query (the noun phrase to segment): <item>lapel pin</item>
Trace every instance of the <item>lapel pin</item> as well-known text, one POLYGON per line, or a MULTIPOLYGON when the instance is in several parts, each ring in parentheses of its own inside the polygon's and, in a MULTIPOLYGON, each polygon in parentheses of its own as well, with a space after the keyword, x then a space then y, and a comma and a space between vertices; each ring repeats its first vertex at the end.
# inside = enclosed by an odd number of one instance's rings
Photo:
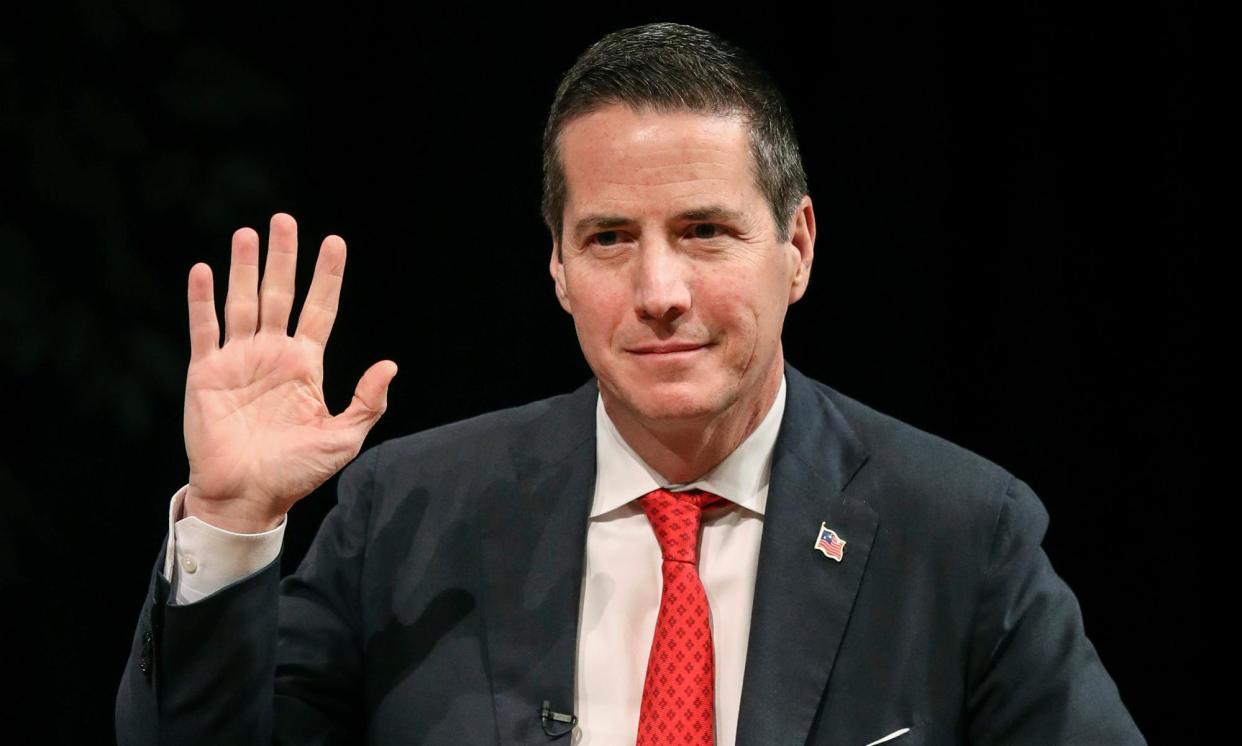
POLYGON ((844 547, 847 542, 840 537, 837 533, 826 526, 826 522, 822 522, 814 548, 826 556, 835 560, 841 562, 843 558, 844 547))

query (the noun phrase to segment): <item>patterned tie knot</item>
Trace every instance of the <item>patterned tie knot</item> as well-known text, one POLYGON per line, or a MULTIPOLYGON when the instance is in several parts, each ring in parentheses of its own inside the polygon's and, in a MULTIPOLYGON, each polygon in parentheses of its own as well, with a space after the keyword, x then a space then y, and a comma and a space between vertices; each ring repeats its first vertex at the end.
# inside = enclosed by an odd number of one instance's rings
POLYGON ((660 488, 649 493, 638 499, 654 530, 665 561, 685 562, 693 564, 697 561, 698 534, 703 509, 721 502, 724 498, 699 490, 675 492, 660 488))

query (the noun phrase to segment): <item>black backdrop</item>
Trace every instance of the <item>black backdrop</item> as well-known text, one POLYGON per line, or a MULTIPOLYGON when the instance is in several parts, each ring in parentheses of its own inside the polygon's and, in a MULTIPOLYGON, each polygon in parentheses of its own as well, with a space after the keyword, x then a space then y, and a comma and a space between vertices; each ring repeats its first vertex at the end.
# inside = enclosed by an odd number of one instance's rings
MULTIPOLYGON (((0 559, 9 728, 38 728, 38 742, 110 742, 113 699, 153 561, 166 528, 168 499, 187 477, 180 421, 187 350, 185 274, 196 260, 212 263, 222 301, 231 231, 288 211, 300 222, 303 290, 322 236, 338 232, 351 247, 342 306, 326 362, 328 403, 339 412, 365 366, 384 356, 401 364, 387 413, 367 443, 570 389, 590 375, 545 273, 549 238, 538 217, 539 136, 558 76, 582 49, 608 30, 655 20, 676 20, 711 28, 751 50, 778 80, 796 117, 820 228, 810 294, 791 310, 784 336, 788 358, 804 371, 855 398, 990 457, 1032 485, 1052 514, 1045 549, 1082 602, 1086 628, 1139 725, 1153 741, 1187 740, 1198 685, 1188 675, 1198 617, 1197 553, 1188 511, 1177 510, 1200 486, 1183 464, 1200 447, 1190 402, 1199 383, 1193 184, 1187 166, 1195 132, 1190 20, 1174 6, 1019 3, 839 3, 822 8, 770 3, 742 10, 525 6, 500 10, 464 3, 395 10, 313 8, 289 1, 234 9, 135 1, 10 7, 0 28, 0 190, 0 354, 11 425, 0 467, 0 559)), ((331 481, 290 515, 284 570, 293 571, 334 499, 331 481)))

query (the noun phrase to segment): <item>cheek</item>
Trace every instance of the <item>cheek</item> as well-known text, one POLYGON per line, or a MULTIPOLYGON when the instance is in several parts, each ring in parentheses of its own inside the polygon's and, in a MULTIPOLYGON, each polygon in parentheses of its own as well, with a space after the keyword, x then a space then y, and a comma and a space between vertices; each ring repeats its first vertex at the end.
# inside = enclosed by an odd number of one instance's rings
POLYGON ((710 305, 711 324, 727 334, 727 356, 744 365, 761 350, 773 347, 779 338, 786 306, 785 290, 758 272, 742 282, 737 276, 715 278, 708 284, 711 288, 710 305))
POLYGON ((583 349, 605 349, 611 346, 612 339, 628 308, 627 296, 612 283, 593 281, 589 278, 578 278, 579 282, 571 286, 570 294, 574 323, 583 349))
POLYGON ((752 302, 754 288, 741 283, 720 281, 712 283, 710 293, 700 295, 698 299, 701 314, 709 328, 725 334, 730 356, 746 355, 748 349, 753 348, 762 324, 763 310, 752 302))

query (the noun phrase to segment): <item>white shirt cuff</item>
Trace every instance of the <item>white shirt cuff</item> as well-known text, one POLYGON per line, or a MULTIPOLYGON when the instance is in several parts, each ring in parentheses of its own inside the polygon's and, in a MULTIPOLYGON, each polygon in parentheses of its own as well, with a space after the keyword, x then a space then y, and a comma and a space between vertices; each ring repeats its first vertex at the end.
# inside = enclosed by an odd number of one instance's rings
POLYGON ((280 554, 288 514, 282 518, 280 525, 266 532, 250 534, 233 532, 210 525, 193 516, 182 517, 182 504, 188 485, 179 489, 170 502, 168 538, 163 576, 172 585, 177 605, 191 604, 267 566, 280 554))

